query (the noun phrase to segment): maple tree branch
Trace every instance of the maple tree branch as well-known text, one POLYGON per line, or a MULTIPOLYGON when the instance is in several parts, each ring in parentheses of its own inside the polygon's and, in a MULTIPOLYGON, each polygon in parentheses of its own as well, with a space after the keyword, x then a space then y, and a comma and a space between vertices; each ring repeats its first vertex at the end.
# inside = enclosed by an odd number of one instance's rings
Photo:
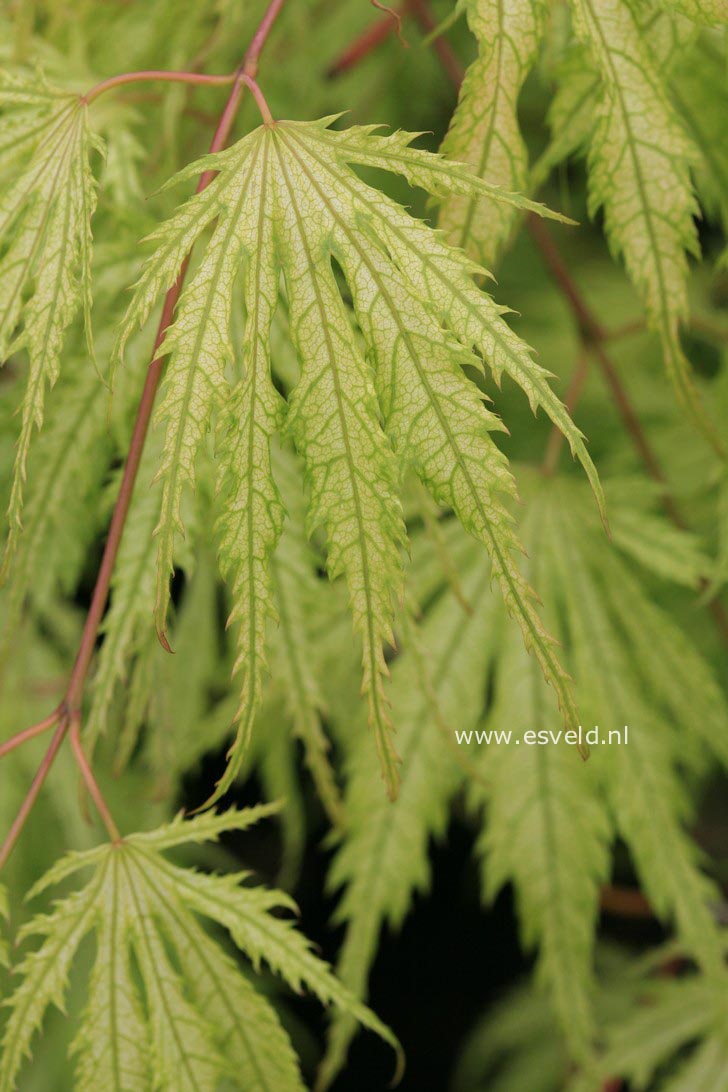
MULTIPOLYGON (((118 840, 119 833, 90 768, 80 741, 80 716, 84 685, 94 652, 100 626, 107 603, 111 580, 151 419, 155 397, 163 374, 164 357, 157 355, 167 328, 171 324, 189 264, 189 253, 183 261, 175 284, 166 294, 133 430, 123 474, 91 600, 65 696, 55 713, 57 727, 18 813, 0 850, 0 869, 7 860, 26 822, 66 734, 69 730, 75 758, 90 794, 113 840, 118 840)), ((271 0, 234 77, 235 81, 209 147, 210 154, 220 151, 227 142, 245 86, 254 89, 260 53, 286 0, 271 0)), ((215 172, 207 169, 200 177, 195 192, 200 193, 213 179, 215 172)), ((39 734, 41 729, 35 726, 19 734, 24 738, 33 738, 26 733, 39 734)))
MULTIPOLYGON (((413 16, 425 33, 430 34, 437 29, 437 23, 424 0, 406 0, 397 11, 388 8, 390 15, 371 24, 345 49, 331 65, 327 71, 328 78, 334 78, 354 68, 392 34, 396 29, 401 43, 406 46, 398 29, 398 25, 403 17, 413 16)), ((431 42, 443 68, 456 90, 459 88, 463 74, 462 67, 453 49, 445 38, 437 37, 431 42)))
MULTIPOLYGON (((432 47, 437 55, 443 69, 456 91, 458 91, 464 75, 464 71, 458 58, 447 39, 443 36, 438 36, 431 40, 432 47)), ((410 0, 408 8, 419 23, 421 28, 426 34, 430 34, 437 29, 438 25, 425 0, 410 0)))
POLYGON ((94 776, 82 745, 80 737, 81 721, 80 713, 75 713, 69 717, 69 739, 72 750, 87 790, 92 799, 112 841, 117 842, 121 841, 121 836, 94 776))
POLYGON ((387 17, 376 21, 372 24, 347 47, 328 68, 326 74, 331 79, 340 76, 354 68, 392 34, 394 29, 394 24, 391 18, 387 17))
POLYGON ((4 866, 12 851, 23 829, 65 736, 68 720, 64 718, 59 721, 49 746, 35 774, 30 787, 0 849, 0 870, 4 866))
POLYGON ((0 758, 2 757, 27 741, 49 730, 57 724, 61 715, 60 709, 56 709, 44 719, 33 725, 17 733, 9 739, 0 744, 0 758))
POLYGON ((184 71, 152 70, 142 70, 133 72, 122 73, 104 80, 97 84, 81 97, 81 101, 88 105, 108 90, 134 82, 151 81, 179 82, 188 84, 207 85, 228 85, 236 80, 238 76, 237 72, 221 75, 213 75, 184 71))

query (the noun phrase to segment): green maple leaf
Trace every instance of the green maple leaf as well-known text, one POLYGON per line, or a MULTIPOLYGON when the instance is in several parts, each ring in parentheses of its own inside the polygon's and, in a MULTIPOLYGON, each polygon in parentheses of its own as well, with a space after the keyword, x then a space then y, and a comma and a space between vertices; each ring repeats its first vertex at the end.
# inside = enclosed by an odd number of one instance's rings
POLYGON ((502 310, 472 282, 482 270, 397 205, 363 183, 349 167, 352 163, 392 170, 434 194, 478 194, 530 209, 533 204, 478 179, 468 168, 410 147, 410 134, 377 135, 371 127, 332 131, 330 118, 317 123, 281 122, 257 129, 227 151, 185 168, 178 180, 208 168, 220 172, 209 188, 189 201, 150 237, 157 246, 139 281, 120 333, 120 352, 134 327, 145 320, 158 294, 174 281, 181 261, 199 233, 217 221, 198 269, 182 295, 175 321, 161 348, 170 358, 158 417, 167 424, 161 463, 162 500, 158 527, 157 628, 164 635, 175 537, 181 529, 180 504, 184 486, 194 484, 197 454, 214 417, 219 432, 219 534, 221 567, 230 584, 238 636, 237 670, 242 680, 237 742, 216 796, 231 784, 250 734, 266 665, 266 627, 276 610, 269 567, 283 527, 284 510, 270 466, 270 439, 285 426, 302 458, 309 491, 308 530, 325 530, 329 576, 346 578, 355 628, 361 639, 363 686, 389 792, 396 792, 397 766, 384 683, 387 671, 384 655, 402 592, 404 531, 399 494, 401 472, 411 466, 441 505, 453 507, 464 526, 488 547, 504 594, 571 721, 576 716, 567 681, 511 554, 518 546, 504 502, 515 493, 507 463, 490 436, 503 427, 462 369, 486 360, 498 380, 505 371, 562 427, 598 493, 596 475, 580 435, 548 385, 548 376, 502 319, 502 310), (270 378, 269 340, 282 272, 293 339, 301 375, 286 403, 274 388, 270 378), (230 332, 234 282, 242 270, 246 318, 243 347, 244 377, 231 388, 225 368, 233 354, 230 332), (350 290, 365 349, 357 338, 332 261, 336 261, 350 290))
POLYGON ((88 883, 56 903, 50 913, 35 917, 21 930, 21 939, 41 938, 40 946, 27 954, 16 971, 21 981, 5 1003, 9 1009, 0 1064, 0 1090, 12 1092, 22 1064, 50 1003, 62 1008, 70 969, 80 945, 89 932, 96 936, 96 954, 88 981, 87 1002, 71 1049, 77 1060, 76 1089, 80 1092, 103 1089, 107 1092, 214 1092, 222 1079, 247 1092, 303 1092, 296 1056, 274 1010, 222 946, 201 927, 198 918, 206 918, 221 926, 258 969, 264 962, 297 992, 308 991, 324 1004, 340 1006, 396 1046, 393 1035, 337 981, 326 964, 312 953, 307 940, 278 912, 296 910, 291 898, 280 892, 242 885, 247 874, 215 876, 175 866, 162 853, 183 843, 215 840, 223 831, 243 830, 275 809, 263 806, 220 814, 210 813, 188 821, 178 818, 156 830, 65 857, 30 891, 32 896, 88 867, 93 871, 88 883))
POLYGON ((11 557, 20 532, 26 464, 34 427, 42 427, 46 388, 58 379, 65 330, 82 306, 89 352, 93 356, 90 319, 91 303, 91 219, 96 201, 94 180, 89 166, 90 152, 103 146, 89 129, 86 104, 76 95, 52 87, 39 80, 4 72, 0 76, 0 107, 4 129, 0 141, 0 180, 4 187, 0 203, 0 362, 25 347, 29 363, 27 387, 22 404, 22 420, 8 512, 10 531, 4 568, 11 557))

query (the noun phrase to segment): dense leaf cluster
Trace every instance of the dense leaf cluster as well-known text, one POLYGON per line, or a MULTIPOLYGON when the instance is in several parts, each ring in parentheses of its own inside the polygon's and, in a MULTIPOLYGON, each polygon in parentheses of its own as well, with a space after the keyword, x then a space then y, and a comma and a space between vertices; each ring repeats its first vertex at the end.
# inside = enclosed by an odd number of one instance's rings
MULTIPOLYGON (((728 1088, 728 989, 720 867, 694 832, 726 821, 704 802, 728 769, 724 588, 728 570, 728 519, 725 223, 728 210, 724 0, 467 1, 406 6, 407 52, 394 32, 360 36, 376 14, 355 3, 283 3, 256 81, 250 79, 228 148, 203 155, 229 89, 199 79, 94 87, 119 69, 233 73, 268 6, 209 0, 181 19, 174 0, 106 5, 44 1, 0 13, 0 492, 8 515, 0 597, 0 744, 62 700, 129 450, 141 457, 81 709, 81 741, 123 834, 101 843, 79 814, 77 768, 63 748, 0 884, 0 985, 4 994, 0 1091, 23 1087, 23 1076, 70 1089, 300 1090, 311 1076, 310 1047, 267 974, 331 1007, 328 1039, 316 1073, 321 1090, 339 1077, 359 1024, 400 1050, 396 1037, 365 1004, 383 928, 398 928, 431 881, 430 848, 455 815, 471 829, 484 901, 512 886, 524 950, 537 952, 534 977, 465 1035, 452 1089, 595 1092, 614 1079, 673 1092, 728 1088), (284 914, 297 908, 288 892, 253 884, 232 858, 269 814, 282 832, 281 888, 295 889, 307 843, 327 830, 335 924, 343 928, 335 973, 284 914), (603 940, 600 904, 626 878, 671 939, 639 960, 603 940), (206 755, 227 752, 218 782, 196 783, 193 806, 209 805, 253 780, 270 804, 172 818, 206 755), (150 358, 165 372, 144 450, 131 437, 150 358), (562 737, 579 727, 629 728, 629 743, 579 751, 562 737), (558 735, 548 746, 477 744, 478 732, 558 735), (164 296, 185 280, 169 322, 153 339, 164 296), (562 295, 548 282, 529 242, 530 228, 562 295), (436 67, 438 54, 458 80, 457 101, 436 67), (429 44, 414 39, 442 20, 429 44)), ((0 819, 9 828, 44 752, 38 740, 3 756, 0 819)))

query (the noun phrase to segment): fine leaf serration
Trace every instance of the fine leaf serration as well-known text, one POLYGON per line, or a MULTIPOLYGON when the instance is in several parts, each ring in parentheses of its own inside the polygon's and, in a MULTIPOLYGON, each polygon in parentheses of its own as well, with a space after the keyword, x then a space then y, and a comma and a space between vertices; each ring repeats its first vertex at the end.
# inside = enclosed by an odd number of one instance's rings
POLYGON ((582 438, 548 384, 548 376, 502 319, 502 310, 472 282, 484 270, 444 243, 439 235, 359 179, 351 163, 397 172, 434 195, 476 195, 544 212, 525 199, 478 179, 469 168, 412 147, 410 134, 379 135, 372 126, 334 131, 331 118, 318 122, 279 122, 258 128, 226 152, 203 159, 178 174, 179 181, 205 168, 220 172, 206 191, 190 200, 150 236, 157 247, 145 266, 120 331, 119 353, 136 324, 143 323, 159 293, 173 282, 184 254, 205 227, 217 221, 199 267, 182 295, 174 325, 168 330, 162 349, 170 357, 159 417, 167 426, 161 463, 162 499, 158 526, 157 629, 164 640, 175 536, 182 528, 179 508, 185 484, 194 484, 197 453, 214 418, 220 430, 219 559, 231 588, 233 620, 239 620, 237 669, 241 682, 237 740, 215 797, 230 786, 249 739, 265 666, 265 624, 275 613, 269 565, 283 526, 283 509, 270 467, 270 438, 284 426, 302 458, 309 491, 308 530, 324 529, 329 576, 346 578, 355 629, 361 638, 363 686, 388 791, 395 794, 398 776, 385 688, 385 647, 392 644, 395 613, 402 596, 405 535, 399 496, 402 471, 412 468, 439 503, 453 508, 465 528, 487 546, 507 603, 555 690, 567 721, 577 722, 569 684, 512 555, 518 544, 506 506, 515 490, 508 466, 490 434, 503 428, 463 369, 488 365, 498 381, 505 371, 522 386, 535 410, 540 404, 567 436, 599 496, 597 477, 582 438), (281 273, 301 376, 285 404, 271 383, 268 342, 281 273), (241 271, 246 312, 242 378, 231 390, 225 368, 234 355, 229 335, 234 284, 241 271), (353 298, 353 315, 344 303, 342 277, 353 298), (356 336, 351 317, 356 316, 365 345, 356 336))
POLYGON ((0 256, 0 364, 22 347, 28 351, 29 369, 8 514, 10 534, 6 551, 5 568, 20 534, 27 458, 34 427, 42 426, 46 388, 58 379, 65 330, 82 305, 89 351, 93 355, 90 324, 91 298, 91 218, 96 202, 95 186, 89 163, 90 150, 103 148, 88 126, 86 105, 79 97, 34 80, 4 72, 0 74, 0 108, 4 130, 0 144, 0 256))
POLYGON ((293 1049, 272 1005, 251 984, 224 949, 198 923, 201 916, 221 926, 258 969, 263 962, 299 993, 304 988, 326 1005, 340 1006, 395 1046, 393 1035, 337 981, 326 964, 313 954, 305 938, 275 912, 296 910, 294 902, 284 893, 241 885, 247 874, 209 875, 172 864, 162 853, 184 843, 214 841, 225 831, 244 830, 276 809, 267 805, 245 810, 208 814, 186 822, 180 817, 155 830, 62 858, 36 886, 31 897, 88 867, 94 871, 86 885, 56 903, 50 913, 36 916, 22 929, 21 939, 41 938, 40 945, 28 954, 18 968, 20 983, 7 1001, 10 1013, 5 1030, 0 1071, 0 1091, 12 1092, 23 1060, 50 1004, 63 1007, 69 973, 80 944, 90 932, 96 936, 96 957, 89 977, 87 1008, 72 1048, 77 1064, 75 1089, 80 1092, 102 1089, 106 1092, 195 1092, 216 1087, 226 1074, 234 1075, 236 1086, 256 1092, 299 1092, 303 1087, 293 1049))

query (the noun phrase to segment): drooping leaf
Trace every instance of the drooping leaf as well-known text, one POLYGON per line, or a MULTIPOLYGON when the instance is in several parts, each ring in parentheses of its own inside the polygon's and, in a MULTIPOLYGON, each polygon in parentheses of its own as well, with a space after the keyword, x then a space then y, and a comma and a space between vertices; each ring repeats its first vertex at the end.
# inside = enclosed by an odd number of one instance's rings
MULTIPOLYGON (((351 757, 352 775, 346 798, 347 820, 343 843, 332 868, 329 883, 334 888, 345 886, 336 917, 348 925, 338 965, 339 975, 357 996, 366 996, 368 974, 384 922, 400 927, 415 892, 426 888, 429 882, 427 851, 430 836, 442 834, 447 816, 447 804, 462 776, 445 737, 452 727, 471 728, 477 721, 492 637, 493 601, 488 592, 489 569, 480 558, 471 559, 470 570, 464 579, 464 590, 473 609, 469 616, 454 597, 448 593, 433 611, 422 632, 433 692, 429 695, 420 658, 411 647, 393 669, 392 698, 403 762, 401 787, 397 800, 390 804, 376 790, 373 749, 366 738, 360 740, 351 757)), ((327 1087, 343 1065, 356 1025, 347 1018, 337 1018, 331 1029, 328 1050, 319 1074, 319 1087, 327 1087)))
POLYGON ((602 79, 597 124, 590 146, 590 206, 593 213, 603 207, 607 235, 614 252, 623 256, 628 273, 641 294, 650 324, 660 336, 666 369, 682 402, 705 431, 711 432, 694 390, 689 365, 680 344, 679 329, 688 314, 687 288, 688 256, 698 254, 698 240, 694 221, 698 208, 690 176, 696 153, 667 94, 660 72, 652 59, 630 0, 572 0, 577 31, 589 49, 602 79))
POLYGON ((29 361, 28 380, 22 406, 22 422, 8 513, 10 531, 5 564, 12 555, 20 533, 26 465, 34 427, 42 427, 46 389, 58 379, 65 331, 80 306, 83 311, 89 350, 93 354, 90 323, 91 299, 91 218, 95 205, 95 186, 89 163, 91 151, 102 147, 89 128, 86 104, 78 97, 56 89, 38 80, 3 72, 0 82, 0 104, 4 125, 0 156, 0 176, 4 180, 0 209, 0 363, 24 347, 29 361))
POLYGON ((81 1089, 103 1088, 113 1092, 145 1092, 150 1088, 212 1092, 224 1076, 235 1088, 300 1092, 301 1084, 297 1064, 287 1037, 269 1003, 257 993, 230 956, 198 923, 198 915, 220 924, 257 968, 264 960, 296 990, 308 989, 325 1004, 340 1005, 394 1045, 392 1034, 342 986, 289 922, 271 913, 295 907, 283 893, 241 886, 244 875, 212 876, 175 866, 161 854, 183 843, 214 840, 226 830, 243 830, 272 811, 268 806, 182 820, 181 816, 156 830, 64 858, 42 878, 31 896, 86 868, 94 869, 87 885, 58 902, 49 914, 36 916, 22 929, 22 939, 40 938, 40 945, 24 957, 17 971, 21 981, 7 1002, 10 1012, 3 1039, 0 1088, 7 1092, 17 1087, 18 1072, 51 1002, 62 1008, 70 968, 82 939, 94 932, 97 950, 89 981, 88 999, 72 1049, 77 1058, 77 1086, 81 1089))
MULTIPOLYGON (((478 41, 479 55, 465 72, 458 104, 441 150, 447 155, 470 164, 480 177, 511 191, 525 191, 527 180, 527 152, 519 128, 517 112, 518 96, 535 57, 542 28, 544 10, 540 0, 519 0, 509 3, 502 0, 466 0, 465 7, 470 28, 478 41)), ((464 249, 486 267, 491 267, 513 223, 516 210, 499 202, 473 195, 450 198, 442 207, 438 222, 450 242, 464 249)))
POLYGON ((471 280, 479 269, 422 224, 359 180, 349 163, 394 170, 435 195, 472 193, 531 208, 530 203, 477 178, 468 168, 411 147, 409 134, 377 135, 370 127, 333 131, 329 119, 319 123, 280 122, 257 129, 229 150, 183 170, 179 180, 205 167, 219 172, 213 183, 152 234, 158 247, 146 264, 119 334, 120 352, 136 323, 143 322, 158 294, 172 283, 185 253, 209 223, 218 221, 203 259, 185 291, 161 350, 171 356, 159 416, 167 425, 161 466, 162 496, 158 535, 157 626, 163 634, 174 540, 181 528, 179 507, 184 485, 194 483, 198 450, 215 416, 223 425, 219 497, 222 565, 232 584, 233 618, 240 618, 237 669, 242 682, 237 738, 216 795, 227 789, 240 763, 261 695, 267 622, 274 614, 269 562, 280 534, 282 513, 270 469, 270 440, 284 420, 304 463, 309 493, 308 528, 325 532, 329 576, 345 576, 355 629, 361 639, 363 687, 388 789, 394 795, 399 777, 384 682, 387 672, 384 655, 402 593, 404 532, 399 495, 400 471, 410 465, 440 503, 453 506, 464 526, 487 546, 509 606, 556 691, 566 719, 577 722, 567 680, 511 554, 518 546, 504 502, 513 494, 512 478, 489 433, 501 427, 462 368, 478 362, 471 345, 483 352, 498 379, 507 370, 525 390, 534 408, 541 404, 565 432, 598 491, 596 475, 579 434, 547 384, 548 377, 502 320, 502 312, 471 280), (271 386, 267 344, 281 271, 285 282, 291 336, 301 372, 284 406, 271 386), (234 279, 241 269, 246 307, 242 381, 231 393, 226 376, 234 279), (336 261, 354 297, 354 317, 347 309, 332 261, 336 261), (364 336, 366 356, 351 324, 355 315, 364 336))

